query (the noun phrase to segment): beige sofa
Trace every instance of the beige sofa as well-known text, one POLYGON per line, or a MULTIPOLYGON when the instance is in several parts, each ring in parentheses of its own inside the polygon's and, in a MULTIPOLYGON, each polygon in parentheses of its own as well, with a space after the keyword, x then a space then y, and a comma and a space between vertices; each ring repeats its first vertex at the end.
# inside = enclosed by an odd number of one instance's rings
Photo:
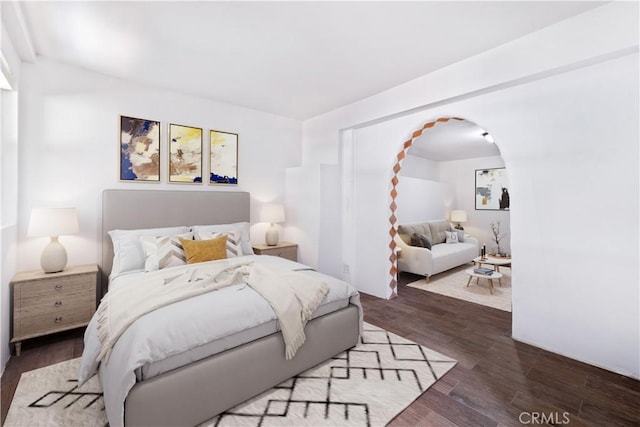
POLYGON ((427 280, 433 275, 472 261, 479 253, 479 245, 477 240, 465 234, 463 242, 455 243, 446 243, 446 231, 450 230, 450 222, 446 220, 438 220, 399 225, 395 243, 400 250, 398 258, 398 270, 426 276, 427 280), (426 236, 432 245, 431 249, 421 247, 411 246, 411 237, 414 233, 426 236))

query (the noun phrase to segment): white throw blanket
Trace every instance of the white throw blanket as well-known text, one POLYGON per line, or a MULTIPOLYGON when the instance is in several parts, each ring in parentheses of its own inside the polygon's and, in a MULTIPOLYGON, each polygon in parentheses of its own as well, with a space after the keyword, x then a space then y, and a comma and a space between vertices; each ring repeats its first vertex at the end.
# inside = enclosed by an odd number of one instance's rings
POLYGON ((259 264, 253 266, 247 280, 248 284, 268 302, 274 311, 279 321, 285 344, 285 356, 287 360, 291 360, 305 341, 304 327, 324 298, 329 290, 328 286, 324 283, 294 271, 276 271, 259 264))
POLYGON ((140 282, 135 287, 117 288, 107 293, 103 299, 97 311, 97 330, 101 348, 97 361, 107 362, 112 349, 118 339, 127 328, 142 316, 167 305, 211 291, 236 284, 246 283, 262 296, 272 307, 279 321, 286 347, 285 356, 290 360, 305 341, 304 326, 328 292, 327 284, 296 272, 275 270, 248 262, 241 263, 224 263, 217 271, 199 274, 197 268, 168 279, 153 279, 140 282))

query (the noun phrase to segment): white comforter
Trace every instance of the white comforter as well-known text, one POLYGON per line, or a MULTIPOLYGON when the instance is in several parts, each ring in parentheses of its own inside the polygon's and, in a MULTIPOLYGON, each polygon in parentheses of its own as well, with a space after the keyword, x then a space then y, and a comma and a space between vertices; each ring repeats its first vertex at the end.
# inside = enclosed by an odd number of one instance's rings
MULTIPOLYGON (((78 380, 83 383, 100 370, 100 374, 107 416, 111 426, 121 426, 124 422, 124 402, 129 391, 136 383, 135 370, 147 363, 158 361, 218 339, 275 320, 276 316, 267 302, 247 285, 233 285, 158 309, 140 318, 124 332, 114 346, 108 361, 99 365, 97 361, 101 348, 97 333, 96 316, 92 319, 85 333, 85 345, 78 380)), ((301 271, 322 281, 330 287, 323 304, 357 296, 357 291, 346 283, 311 270, 302 264, 275 257, 263 256, 234 257, 234 262, 250 259, 255 262, 290 271, 301 271)), ((223 263, 228 261, 215 261, 210 263, 204 263, 170 268, 149 273, 135 273, 120 276, 110 283, 110 288, 135 286, 142 274, 146 277, 156 276, 160 278, 170 277, 193 268, 206 269, 208 264, 223 263)), ((357 298, 352 298, 353 302, 357 303, 357 298)))

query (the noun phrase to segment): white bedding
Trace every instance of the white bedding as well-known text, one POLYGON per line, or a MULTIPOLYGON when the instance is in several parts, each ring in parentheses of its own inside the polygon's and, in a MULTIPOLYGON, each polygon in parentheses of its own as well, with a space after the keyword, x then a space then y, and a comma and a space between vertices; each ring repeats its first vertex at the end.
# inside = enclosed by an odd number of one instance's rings
MULTIPOLYGON (((234 285, 160 308, 140 318, 125 331, 114 346, 108 362, 100 365, 100 377, 103 388, 107 416, 112 426, 123 425, 124 402, 129 391, 136 382, 136 370, 143 366, 164 360, 197 348, 201 350, 209 343, 237 334, 245 330, 259 327, 275 321, 276 317, 268 303, 247 285, 234 285)), ((296 270, 322 280, 329 286, 329 292, 321 306, 334 305, 342 300, 350 300, 358 306, 357 291, 346 283, 311 270, 302 264, 276 257, 250 255, 233 258, 234 262, 248 260, 290 271, 296 270)), ((96 373, 99 367, 96 361, 100 348, 96 330, 95 317, 89 325, 85 334, 85 346, 79 374, 79 382, 83 382, 96 373)), ((147 273, 134 273, 117 276, 110 285, 110 289, 123 286, 135 286, 140 279, 140 274, 162 277, 170 277, 189 269, 206 268, 207 264, 227 262, 222 260, 213 262, 175 267, 147 273)), ((200 351, 197 356, 208 357, 200 351)))

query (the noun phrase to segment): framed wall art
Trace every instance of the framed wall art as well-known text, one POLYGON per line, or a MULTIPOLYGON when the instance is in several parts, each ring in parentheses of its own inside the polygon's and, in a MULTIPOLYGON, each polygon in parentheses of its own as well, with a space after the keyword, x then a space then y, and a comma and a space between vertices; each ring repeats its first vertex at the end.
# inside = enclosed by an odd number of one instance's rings
POLYGON ((233 133, 210 130, 210 165, 209 184, 238 184, 238 135, 233 133))
POLYGON ((494 168, 490 169, 481 169, 475 171, 475 210, 509 210, 510 206, 510 197, 508 189, 509 188, 506 170, 506 168, 494 168))
POLYGON ((120 116, 120 170, 119 177, 121 181, 160 182, 160 122, 146 119, 135 118, 126 116, 120 116))
POLYGON ((169 124, 169 183, 202 183, 202 158, 203 130, 199 128, 174 124, 169 124))

